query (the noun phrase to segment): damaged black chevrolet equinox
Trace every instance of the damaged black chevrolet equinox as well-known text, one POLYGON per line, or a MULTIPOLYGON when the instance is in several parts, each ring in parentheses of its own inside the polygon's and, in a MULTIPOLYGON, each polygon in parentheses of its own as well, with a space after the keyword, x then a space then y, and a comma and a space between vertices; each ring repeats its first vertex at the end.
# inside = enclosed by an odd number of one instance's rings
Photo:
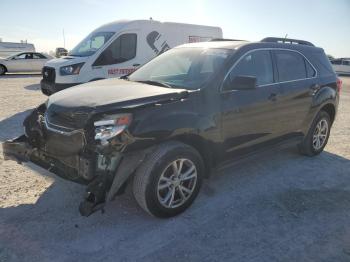
POLYGON ((3 144, 4 159, 13 159, 19 162, 31 161, 67 179, 87 185, 86 193, 79 209, 82 215, 88 215, 100 209, 117 195, 123 192, 128 184, 132 186, 135 199, 144 210, 157 217, 170 217, 180 213, 190 206, 198 194, 203 178, 207 177, 213 167, 232 161, 233 157, 282 141, 292 139, 297 142, 301 153, 310 156, 318 155, 326 145, 337 110, 341 83, 334 72, 323 50, 306 41, 289 39, 266 38, 259 42, 231 41, 215 41, 182 45, 157 57, 131 74, 120 79, 108 79, 80 85, 54 94, 46 102, 35 109, 24 121, 25 134, 3 144))

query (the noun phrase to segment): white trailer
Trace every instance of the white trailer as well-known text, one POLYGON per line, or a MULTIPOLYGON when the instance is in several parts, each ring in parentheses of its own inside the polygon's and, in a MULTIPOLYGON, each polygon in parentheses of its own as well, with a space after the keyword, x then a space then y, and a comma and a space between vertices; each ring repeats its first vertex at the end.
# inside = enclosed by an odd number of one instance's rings
POLYGON ((86 82, 113 77, 119 77, 130 73, 134 71, 139 67, 161 53, 171 48, 181 44, 195 42, 208 41, 214 38, 222 38, 222 29, 217 27, 167 22, 162 22, 151 20, 133 20, 131 21, 116 21, 102 26, 98 28, 91 33, 74 48, 69 52, 68 56, 50 61, 46 64, 43 70, 43 79, 41 83, 42 91, 46 94, 50 94, 71 86, 86 82))
POLYGON ((35 48, 33 44, 28 43, 24 43, 6 42, 0 42, 0 57, 1 57, 5 58, 21 52, 35 52, 35 48))

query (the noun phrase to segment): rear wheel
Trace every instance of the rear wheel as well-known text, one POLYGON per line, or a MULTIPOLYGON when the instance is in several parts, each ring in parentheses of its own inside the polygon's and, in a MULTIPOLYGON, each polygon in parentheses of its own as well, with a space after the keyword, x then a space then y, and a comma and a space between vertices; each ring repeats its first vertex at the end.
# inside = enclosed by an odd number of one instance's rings
POLYGON ((0 75, 4 75, 5 74, 7 70, 6 70, 5 66, 1 65, 0 66, 0 75))
POLYGON ((328 141, 331 125, 330 117, 328 113, 324 111, 320 111, 314 120, 307 135, 299 146, 299 149, 301 153, 306 155, 311 156, 317 155, 322 152, 328 141))
POLYGON ((134 177, 133 190, 135 198, 139 205, 147 212, 157 217, 171 217, 179 214, 188 208, 192 203, 198 194, 202 181, 202 177, 204 170, 203 162, 198 152, 190 146, 177 142, 168 142, 157 147, 147 158, 138 169, 134 177))

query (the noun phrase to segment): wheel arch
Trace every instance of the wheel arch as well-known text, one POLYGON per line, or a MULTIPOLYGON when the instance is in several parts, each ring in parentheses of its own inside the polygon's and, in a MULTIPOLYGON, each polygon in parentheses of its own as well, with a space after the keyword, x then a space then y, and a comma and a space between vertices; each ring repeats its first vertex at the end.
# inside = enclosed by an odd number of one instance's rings
POLYGON ((336 110, 335 106, 331 103, 326 103, 328 104, 323 105, 320 110, 320 111, 324 111, 328 113, 330 117, 331 123, 332 125, 335 119, 336 111, 336 110))
POLYGON ((180 142, 190 146, 194 148, 199 154, 202 158, 204 164, 205 170, 205 177, 209 177, 211 168, 216 165, 215 164, 215 160, 212 146, 211 148, 210 146, 206 140, 200 136, 195 134, 183 134, 185 135, 180 135, 172 138, 171 140, 180 142))
POLYGON ((6 66, 6 65, 0 63, 0 66, 3 66, 5 70, 5 73, 9 71, 8 70, 6 66))

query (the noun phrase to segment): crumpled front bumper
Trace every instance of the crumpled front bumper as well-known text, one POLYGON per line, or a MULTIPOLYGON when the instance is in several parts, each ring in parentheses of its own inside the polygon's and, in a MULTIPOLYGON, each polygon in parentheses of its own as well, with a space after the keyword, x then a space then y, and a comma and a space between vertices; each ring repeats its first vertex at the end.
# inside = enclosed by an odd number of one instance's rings
POLYGON ((13 160, 19 163, 30 161, 46 169, 55 174, 78 183, 87 184, 86 192, 83 200, 79 206, 80 215, 88 216, 98 210, 102 210, 106 202, 113 200, 116 195, 122 193, 129 178, 143 160, 150 149, 137 151, 126 154, 120 154, 118 158, 118 163, 115 169, 103 171, 96 169, 96 163, 91 159, 85 159, 79 155, 70 157, 73 161, 71 162, 78 165, 74 168, 70 167, 59 159, 49 155, 41 149, 35 148, 29 144, 28 138, 23 135, 12 140, 8 140, 2 144, 2 151, 5 160, 13 160), (78 158, 76 160, 71 158, 78 158))
POLYGON ((49 96, 55 93, 70 87, 81 84, 82 83, 67 83, 61 84, 59 83, 49 82, 45 80, 41 80, 40 84, 42 93, 45 95, 49 96))
POLYGON ((4 160, 13 160, 20 164, 23 162, 32 162, 41 167, 48 170, 53 173, 63 178, 82 184, 87 184, 91 181, 94 176, 93 164, 91 160, 80 156, 68 157, 69 161, 65 161, 65 158, 56 158, 50 155, 46 152, 38 148, 35 148, 30 145, 28 139, 24 134, 14 139, 2 143, 2 151, 4 160))

